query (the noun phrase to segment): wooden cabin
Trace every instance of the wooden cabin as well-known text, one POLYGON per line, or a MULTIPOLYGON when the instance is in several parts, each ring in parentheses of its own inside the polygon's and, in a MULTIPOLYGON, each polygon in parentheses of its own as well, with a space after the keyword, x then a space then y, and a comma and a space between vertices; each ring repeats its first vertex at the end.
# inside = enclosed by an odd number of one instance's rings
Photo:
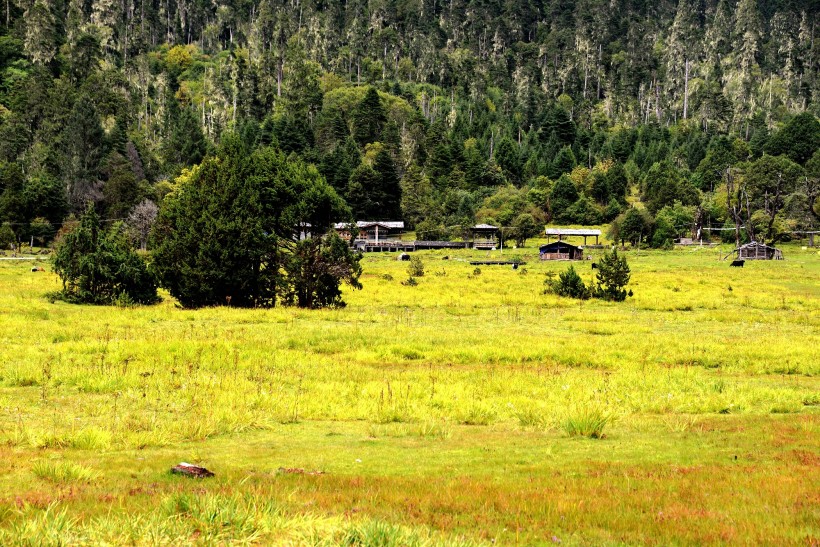
POLYGON ((540 246, 540 256, 541 260, 583 260, 583 248, 571 244, 564 241, 557 241, 540 246))
POLYGON ((400 239, 405 226, 403 221, 357 221, 354 227, 345 223, 337 223, 334 227, 339 233, 342 238, 354 244, 358 242, 376 243, 390 241, 396 241, 400 239))
POLYGON ((738 260, 783 260, 783 253, 778 249, 755 241, 742 245, 735 250, 738 260))

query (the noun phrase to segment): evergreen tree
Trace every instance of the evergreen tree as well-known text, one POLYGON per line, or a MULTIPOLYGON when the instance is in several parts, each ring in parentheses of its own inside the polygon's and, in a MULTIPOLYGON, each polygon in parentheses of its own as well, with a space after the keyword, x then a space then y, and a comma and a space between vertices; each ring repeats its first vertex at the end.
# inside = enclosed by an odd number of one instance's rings
POLYGON ((625 257, 619 256, 615 248, 610 252, 606 252, 598 262, 596 275, 597 285, 594 295, 597 298, 614 301, 625 301, 627 294, 625 288, 629 282, 631 276, 629 267, 625 257))
POLYGON ((379 178, 379 188, 376 194, 380 196, 381 219, 395 220, 401 218, 401 186, 394 162, 387 150, 383 149, 375 156, 373 168, 379 178))
POLYGON ((549 207, 554 221, 561 222, 572 222, 567 213, 570 207, 578 200, 579 196, 577 189, 571 179, 566 175, 562 175, 555 184, 550 194, 549 207))
POLYGON ((820 149, 820 123, 814 115, 807 111, 796 116, 779 131, 770 138, 764 148, 766 153, 773 156, 786 155, 793 161, 799 164, 805 164, 816 150, 820 149))
MULTIPOLYGON (((319 237, 327 231, 333 221, 350 219, 349 209, 314 168, 297 159, 268 148, 249 154, 238 137, 231 135, 224 138, 216 157, 206 158, 175 193, 165 197, 153 232, 154 264, 162 283, 184 307, 223 305, 250 307, 274 306, 279 300, 288 300, 299 280, 290 278, 287 270, 291 255, 298 250, 309 252, 298 244, 299 235, 307 226, 313 237, 319 237)), ((319 243, 312 252, 325 253, 319 243)))
POLYGON ((375 88, 369 87, 362 101, 356 107, 353 113, 353 134, 356 141, 362 146, 369 143, 375 142, 380 140, 382 130, 387 120, 387 116, 381 103, 378 93, 375 88))
POLYGON ((570 147, 564 146, 559 152, 552 161, 549 176, 552 178, 557 178, 566 173, 570 173, 576 165, 576 161, 575 156, 570 147))
POLYGON ((103 229, 92 204, 81 217, 78 226, 63 237, 56 249, 53 259, 54 272, 62 279, 63 289, 60 297, 71 302, 93 304, 110 304, 119 303, 150 304, 158 301, 156 282, 143 261, 129 246, 119 224, 108 230, 103 229))

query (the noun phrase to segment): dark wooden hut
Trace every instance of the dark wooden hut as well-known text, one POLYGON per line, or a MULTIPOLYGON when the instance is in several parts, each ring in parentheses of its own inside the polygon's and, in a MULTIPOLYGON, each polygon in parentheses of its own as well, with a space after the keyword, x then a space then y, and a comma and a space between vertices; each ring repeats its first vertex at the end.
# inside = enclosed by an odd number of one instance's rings
POLYGON ((557 241, 540 246, 540 256, 541 260, 583 260, 583 250, 582 248, 563 241, 557 241))

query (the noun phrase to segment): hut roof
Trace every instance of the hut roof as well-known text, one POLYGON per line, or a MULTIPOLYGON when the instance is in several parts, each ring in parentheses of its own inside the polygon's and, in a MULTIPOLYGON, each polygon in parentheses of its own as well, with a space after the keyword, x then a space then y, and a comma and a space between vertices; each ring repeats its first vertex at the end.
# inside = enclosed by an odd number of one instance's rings
MULTIPOLYGON (((378 226, 390 229, 404 229, 405 225, 403 221, 356 221, 356 227, 360 229, 364 229, 378 225, 378 226)), ((333 226, 338 230, 347 228, 350 224, 346 223, 337 223, 333 226)))
POLYGON ((486 224, 478 224, 474 226, 471 229, 475 231, 481 231, 498 230, 498 227, 492 225, 486 224))
POLYGON ((542 253, 561 248, 572 248, 577 250, 581 250, 581 247, 571 244, 565 241, 556 241, 551 243, 545 244, 540 246, 539 251, 542 253))
POLYGON ((777 250, 776 248, 759 242, 753 241, 742 245, 737 249, 756 248, 762 248, 766 249, 777 250))
POLYGON ((601 229, 582 229, 560 228, 545 228, 545 235, 552 236, 601 236, 601 229))

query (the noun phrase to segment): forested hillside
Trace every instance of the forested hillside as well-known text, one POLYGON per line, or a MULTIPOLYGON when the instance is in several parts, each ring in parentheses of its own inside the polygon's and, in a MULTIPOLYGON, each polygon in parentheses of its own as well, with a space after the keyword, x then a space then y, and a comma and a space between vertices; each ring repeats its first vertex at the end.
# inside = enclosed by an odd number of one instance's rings
POLYGON ((593 224, 615 221, 625 239, 663 245, 698 226, 744 224, 745 236, 777 241, 793 231, 816 228, 820 220, 820 73, 820 14, 816 0, 655 0, 497 0, 346 0, 4 0, 0 9, 0 233, 4 248, 13 238, 49 241, 67 218, 94 201, 103 219, 127 219, 135 242, 145 246, 147 230, 164 196, 217 146, 225 132, 235 132, 250 150, 269 145, 314 164, 360 219, 402 219, 423 238, 454 238, 475 221, 493 222, 525 234, 546 221, 593 224))

